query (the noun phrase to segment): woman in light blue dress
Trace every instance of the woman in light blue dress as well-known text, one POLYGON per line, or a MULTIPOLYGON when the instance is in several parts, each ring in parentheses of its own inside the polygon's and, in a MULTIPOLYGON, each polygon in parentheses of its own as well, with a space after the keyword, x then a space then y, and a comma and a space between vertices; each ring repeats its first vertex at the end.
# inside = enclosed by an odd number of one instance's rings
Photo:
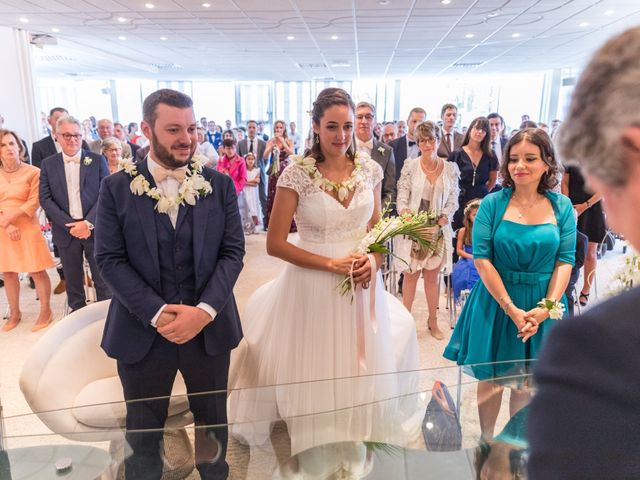
POLYGON ((530 395, 524 375, 529 373, 530 361, 536 358, 546 335, 556 321, 551 319, 566 302, 564 294, 575 258, 576 221, 570 199, 551 190, 557 183, 556 175, 558 168, 549 136, 541 129, 525 129, 514 135, 506 147, 501 172, 504 190, 485 196, 475 219, 473 231, 473 257, 482 281, 472 291, 463 309, 444 356, 460 365, 468 365, 468 372, 480 381, 478 387, 478 400, 480 423, 483 439, 489 442, 492 438, 504 386, 512 388, 510 402, 511 416, 528 403, 530 395), (537 306, 541 301, 546 308, 537 306))

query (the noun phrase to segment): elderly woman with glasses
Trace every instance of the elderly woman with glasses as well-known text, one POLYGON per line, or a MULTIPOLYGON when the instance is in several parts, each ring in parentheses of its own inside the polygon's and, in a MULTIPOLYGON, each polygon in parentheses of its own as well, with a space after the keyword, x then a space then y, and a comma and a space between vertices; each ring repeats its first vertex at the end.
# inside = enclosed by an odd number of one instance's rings
POLYGON ((397 209, 400 214, 411 212, 426 211, 430 210, 436 213, 438 218, 436 227, 429 232, 431 237, 436 243, 436 249, 427 250, 408 240, 398 240, 397 256, 404 261, 398 262, 400 270, 404 270, 403 293, 403 302, 406 308, 411 311, 417 284, 421 272, 424 280, 424 288, 429 311, 428 324, 431 335, 438 340, 445 338, 437 325, 438 285, 438 275, 443 266, 451 273, 452 261, 452 230, 450 224, 453 214, 458 208, 458 181, 460 173, 457 164, 436 156, 440 140, 440 129, 434 122, 426 121, 417 125, 414 135, 420 150, 420 156, 406 161, 402 169, 397 191, 397 209))
POLYGON ((123 151, 123 147, 121 141, 115 137, 107 137, 101 141, 101 153, 106 159, 110 174, 116 173, 119 169, 120 163, 123 159, 122 155, 123 151))

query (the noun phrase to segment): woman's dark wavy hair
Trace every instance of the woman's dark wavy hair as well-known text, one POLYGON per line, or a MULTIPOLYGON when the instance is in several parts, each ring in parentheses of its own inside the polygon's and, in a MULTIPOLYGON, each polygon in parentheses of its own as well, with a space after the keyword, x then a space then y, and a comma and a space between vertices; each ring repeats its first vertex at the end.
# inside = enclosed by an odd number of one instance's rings
POLYGON ((485 117, 476 117, 469 125, 461 146, 465 146, 469 143, 472 129, 476 127, 476 126, 482 129, 486 134, 480 145, 480 147, 484 155, 490 156, 493 155, 492 150, 490 144, 490 125, 489 120, 485 117))
POLYGON ((503 161, 500 168, 500 172, 503 187, 514 187, 514 183, 509 173, 508 168, 511 148, 521 142, 526 141, 537 146, 540 150, 541 158, 549 167, 548 172, 544 173, 538 185, 537 191, 542 194, 553 189, 558 183, 557 175, 561 168, 556 159, 552 142, 549 136, 544 130, 537 128, 528 128, 519 131, 512 136, 505 148, 504 152, 503 161))
MULTIPOLYGON (((319 127, 321 118, 323 117, 327 109, 334 106, 339 105, 348 106, 355 114, 355 105, 349 94, 345 90, 338 88, 331 87, 325 89, 320 92, 317 98, 313 103, 313 107, 311 113, 312 121, 315 126, 319 127)), ((311 148, 305 151, 304 156, 311 156, 318 162, 324 161, 324 158, 319 141, 319 136, 314 132, 312 136, 312 144, 311 148)), ((350 146, 347 150, 346 155, 352 162, 355 158, 355 142, 352 134, 350 146)))

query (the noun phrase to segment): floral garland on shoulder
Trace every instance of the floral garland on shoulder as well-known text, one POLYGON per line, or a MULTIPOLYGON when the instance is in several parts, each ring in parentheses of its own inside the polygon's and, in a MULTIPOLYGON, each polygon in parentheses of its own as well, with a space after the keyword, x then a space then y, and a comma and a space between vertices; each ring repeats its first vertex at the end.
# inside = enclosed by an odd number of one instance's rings
POLYGON ((151 188, 149 181, 142 175, 139 175, 136 164, 132 163, 130 159, 121 160, 119 163, 120 170, 124 170, 127 174, 133 178, 130 184, 130 189, 132 193, 139 196, 146 195, 156 201, 155 208, 158 212, 167 214, 170 209, 186 204, 194 206, 198 198, 204 198, 212 192, 212 184, 200 174, 202 172, 205 158, 198 156, 194 156, 184 179, 179 188, 178 194, 175 198, 167 196, 156 187, 151 188))
POLYGON ((316 163, 316 159, 311 156, 304 157, 300 156, 294 157, 295 163, 308 174, 315 186, 327 192, 336 192, 339 201, 342 202, 348 197, 350 191, 354 191, 357 186, 363 185, 365 179, 362 171, 364 160, 359 152, 355 155, 354 163, 355 167, 348 179, 341 182, 334 182, 324 177, 317 168, 316 163))

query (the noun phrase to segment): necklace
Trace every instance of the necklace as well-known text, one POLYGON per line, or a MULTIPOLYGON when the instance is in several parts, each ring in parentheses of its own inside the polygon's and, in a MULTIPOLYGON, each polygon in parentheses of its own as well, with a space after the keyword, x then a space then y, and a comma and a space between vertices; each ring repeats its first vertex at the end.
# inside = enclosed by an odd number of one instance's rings
POLYGON ((424 173, 428 175, 435 173, 438 169, 440 165, 440 161, 439 158, 436 157, 435 164, 435 166, 432 170, 428 170, 425 165, 421 162, 421 165, 422 163, 424 173))
POLYGON ((519 219, 523 218, 524 215, 526 211, 531 209, 540 199, 540 196, 537 196, 531 203, 527 205, 523 205, 518 198, 514 195, 512 195, 512 199, 514 200, 514 205, 519 214, 517 217, 519 219))
POLYGON ((480 159, 477 164, 472 160, 471 153, 472 151, 469 147, 469 152, 466 152, 471 164, 473 170, 472 185, 474 187, 475 187, 476 177, 476 172, 480 162, 482 160, 482 156, 481 155, 480 159))
POLYGON ((22 163, 23 162, 18 162, 15 168, 10 170, 3 164, 2 165, 2 169, 5 173, 10 174, 16 172, 20 167, 22 163))
POLYGON ((362 180, 360 174, 362 167, 361 157, 357 152, 354 160, 355 168, 347 179, 340 182, 335 182, 325 178, 317 168, 315 158, 309 156, 304 158, 300 156, 295 159, 296 163, 309 175, 315 185, 327 192, 335 192, 340 202, 343 202, 348 196, 350 191, 354 191, 356 187, 360 184, 362 180))

